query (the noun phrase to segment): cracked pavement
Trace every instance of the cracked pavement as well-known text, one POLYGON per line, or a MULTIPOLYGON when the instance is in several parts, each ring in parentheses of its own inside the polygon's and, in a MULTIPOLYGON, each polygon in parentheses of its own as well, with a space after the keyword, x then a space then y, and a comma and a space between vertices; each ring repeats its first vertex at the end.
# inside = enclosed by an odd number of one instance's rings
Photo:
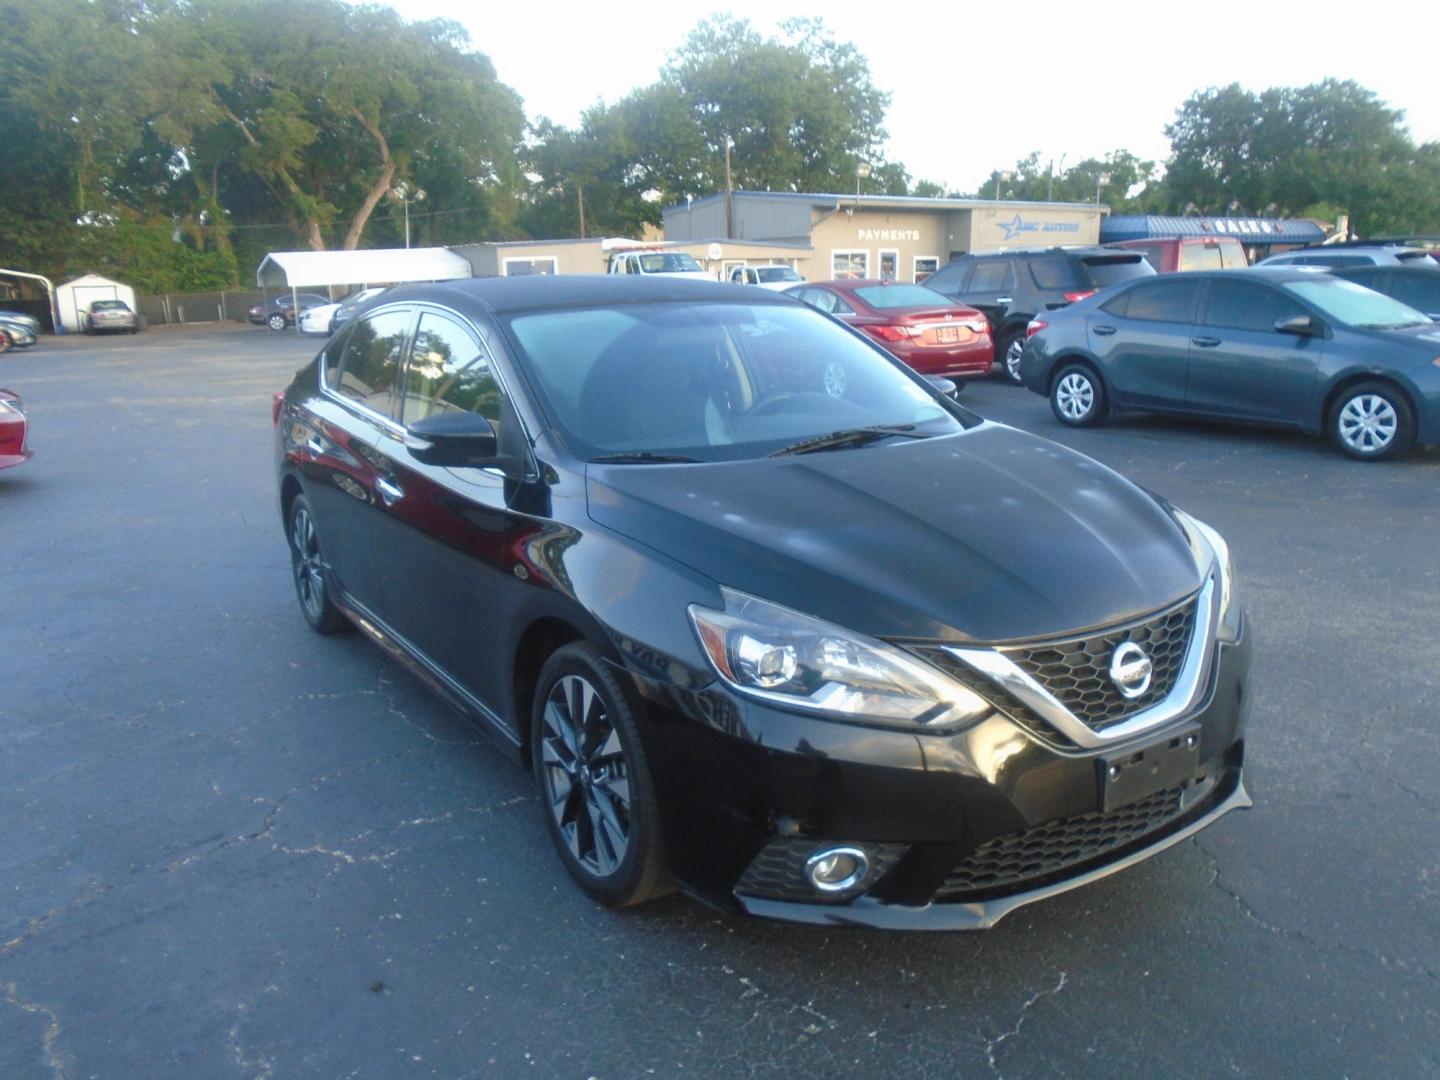
POLYGON ((0 1076, 713 1077, 1415 1076, 1440 1074, 1440 819, 1436 611, 1440 609, 1440 450, 1385 467, 1353 464, 1303 437, 1129 416, 1096 431, 1061 430, 1039 397, 992 382, 965 391, 982 413, 1079 447, 1212 523, 1230 539, 1257 643, 1248 765, 1257 805, 1139 867, 1012 915, 988 934, 932 936, 813 930, 731 918, 679 897, 620 914, 585 901, 550 852, 528 775, 357 635, 319 639, 296 612, 273 494, 269 400, 318 344, 245 326, 153 330, 130 339, 53 339, 0 359, 0 382, 26 397, 36 458, 0 475, 6 616, 0 634, 0 1076))

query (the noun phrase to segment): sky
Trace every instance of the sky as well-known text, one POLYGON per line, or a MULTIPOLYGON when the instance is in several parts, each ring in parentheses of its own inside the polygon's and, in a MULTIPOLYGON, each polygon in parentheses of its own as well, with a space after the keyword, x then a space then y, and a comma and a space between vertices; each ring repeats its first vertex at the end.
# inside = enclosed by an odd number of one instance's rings
POLYGON ((1024 5, 943 3, 794 5, 783 0, 734 0, 724 5, 643 0, 602 3, 477 4, 472 0, 391 0, 406 18, 446 17, 466 26, 477 49, 490 55, 500 78, 523 97, 527 116, 573 126, 584 109, 655 81, 668 57, 700 19, 721 11, 745 18, 768 35, 787 17, 822 15, 839 40, 853 42, 868 59, 874 83, 892 95, 887 117, 887 159, 903 163, 914 178, 934 180, 954 190, 973 191, 993 169, 1006 169, 1035 150, 1057 168, 1120 148, 1157 162, 1169 154, 1163 128, 1195 90, 1238 82, 1250 90, 1310 84, 1328 77, 1356 80, 1394 108, 1404 109, 1411 134, 1419 142, 1440 140, 1440 91, 1430 46, 1410 51, 1405 42, 1432 43, 1440 30, 1440 5, 1431 0, 1296 4, 1259 0, 1060 3, 1032 0, 1024 5))

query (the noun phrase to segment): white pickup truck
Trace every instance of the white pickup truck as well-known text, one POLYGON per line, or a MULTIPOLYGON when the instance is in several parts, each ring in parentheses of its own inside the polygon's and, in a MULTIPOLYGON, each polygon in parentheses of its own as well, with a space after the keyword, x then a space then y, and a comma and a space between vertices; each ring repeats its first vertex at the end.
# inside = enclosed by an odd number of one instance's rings
POLYGON ((806 280, 792 268, 781 265, 733 267, 729 279, 731 283, 751 285, 776 291, 782 291, 806 280))
POLYGON ((703 269, 691 255, 685 252, 668 250, 624 250, 611 253, 607 272, 615 274, 664 275, 668 277, 681 277, 712 281, 716 281, 716 275, 703 269))

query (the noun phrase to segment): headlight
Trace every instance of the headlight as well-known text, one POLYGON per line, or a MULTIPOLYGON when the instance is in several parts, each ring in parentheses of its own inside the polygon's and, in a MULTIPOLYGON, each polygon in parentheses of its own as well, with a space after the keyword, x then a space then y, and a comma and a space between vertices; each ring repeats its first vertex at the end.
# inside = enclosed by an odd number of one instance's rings
POLYGON ((1221 535, 1211 527, 1186 513, 1172 507, 1172 511, 1191 539, 1192 549, 1202 545, 1213 559, 1219 578, 1219 611, 1218 636, 1221 641, 1232 642, 1238 640, 1241 628, 1240 610, 1234 603, 1234 589, 1235 571, 1230 549, 1221 535))
POLYGON ((992 709, 979 695, 894 647, 778 605, 723 587, 724 612, 692 604, 688 610, 699 640, 718 675, 735 690, 755 698, 840 719, 917 730, 949 728, 978 720, 992 709))

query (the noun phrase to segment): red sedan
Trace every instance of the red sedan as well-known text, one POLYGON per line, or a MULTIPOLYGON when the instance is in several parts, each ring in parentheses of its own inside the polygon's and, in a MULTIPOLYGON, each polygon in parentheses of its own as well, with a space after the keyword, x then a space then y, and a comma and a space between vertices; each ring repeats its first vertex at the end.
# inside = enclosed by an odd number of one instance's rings
POLYGON ((0 388, 0 469, 21 464, 31 456, 31 452, 27 447, 27 422, 18 395, 0 388))
POLYGON ((808 284, 785 290, 788 294, 829 313, 876 339, 881 345, 917 372, 957 380, 983 377, 991 371, 995 350, 984 314, 922 286, 898 282, 861 279, 808 284))

